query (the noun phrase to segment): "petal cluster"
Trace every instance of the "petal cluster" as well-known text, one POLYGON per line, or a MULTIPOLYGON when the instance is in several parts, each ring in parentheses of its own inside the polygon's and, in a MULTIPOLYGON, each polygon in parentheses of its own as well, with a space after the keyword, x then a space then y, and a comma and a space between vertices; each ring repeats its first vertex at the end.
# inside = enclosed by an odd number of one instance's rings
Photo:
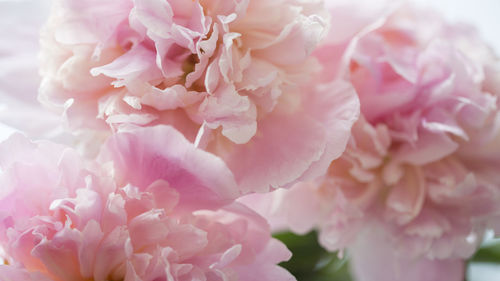
MULTIPOLYGON (((43 16, 35 17, 11 30, 1 23, 16 22, 15 14, 0 19, 0 34, 15 33, 12 42, 0 42, 0 85, 0 99, 6 105, 0 109, 0 123, 20 129, 31 136, 61 141, 68 146, 45 141, 32 142, 19 133, 0 144, 0 280, 5 281, 254 281, 292 281, 296 278, 277 265, 291 257, 285 246, 271 237, 271 228, 303 234, 317 229, 321 246, 331 251, 348 251, 355 277, 360 281, 438 280, 463 281, 465 260, 472 256, 490 228, 500 232, 500 60, 470 25, 446 23, 440 15, 395 0, 341 0, 54 0, 48 22, 41 28, 39 101, 57 114, 49 114, 29 101, 39 78, 33 77, 35 23, 43 16)), ((9 1, 0 6, 19 7, 9 1)))
MULTIPOLYGON (((499 176, 492 171, 499 169, 500 106, 496 84, 500 76, 498 59, 470 26, 446 24, 438 14, 408 6, 403 6, 387 15, 382 24, 370 27, 371 31, 359 33, 353 39, 352 50, 348 50, 347 74, 358 94, 361 106, 361 116, 354 126, 346 151, 340 158, 332 162, 326 175, 313 181, 298 184, 289 190, 280 190, 270 195, 255 195, 242 200, 268 215, 276 228, 290 227, 295 232, 304 233, 315 228, 320 230, 320 243, 330 251, 353 247, 354 261, 364 263, 356 269, 362 274, 359 280, 374 280, 372 274, 388 275, 379 269, 384 265, 368 266, 373 256, 366 245, 385 242, 384 250, 392 260, 405 264, 423 258, 419 262, 422 267, 438 267, 431 260, 449 259, 449 266, 461 272, 460 259, 468 258, 475 252, 487 228, 496 228, 498 224, 500 189, 499 176), (383 229, 382 235, 371 235, 367 229, 383 229)), ((375 280, 393 280, 381 277, 375 280)))
POLYGON ((174 126, 197 145, 223 158, 235 175, 239 185, 248 191, 262 191, 291 184, 301 177, 317 176, 325 171, 329 162, 339 156, 348 138, 348 130, 356 118, 359 108, 354 91, 343 86, 331 89, 329 95, 346 95, 335 104, 318 109, 318 82, 315 78, 321 69, 317 59, 311 55, 328 30, 328 14, 324 10, 322 1, 262 0, 217 1, 211 0, 184 1, 172 0, 147 0, 93 1, 57 0, 54 4, 52 15, 42 34, 42 81, 39 98, 44 104, 61 109, 73 129, 117 130, 128 124, 147 126, 166 124, 174 126), (325 131, 336 130, 335 137, 340 145, 334 146, 325 131), (256 155, 248 159, 247 154, 256 155))
POLYGON ((206 152, 194 148, 181 134, 170 127, 159 126, 116 134, 103 148, 98 161, 85 161, 71 148, 46 142, 33 143, 17 133, 1 145, 2 192, 0 196, 0 244, 3 250, 2 257, 7 265, 0 266, 0 275, 8 280, 44 280, 59 281, 92 280, 138 280, 254 280, 255 272, 259 274, 259 280, 295 280, 290 274, 275 264, 290 258, 290 253, 283 244, 271 238, 267 222, 252 210, 231 201, 238 195, 234 178, 229 170, 220 159, 206 152), (159 150, 158 143, 165 145, 159 150))

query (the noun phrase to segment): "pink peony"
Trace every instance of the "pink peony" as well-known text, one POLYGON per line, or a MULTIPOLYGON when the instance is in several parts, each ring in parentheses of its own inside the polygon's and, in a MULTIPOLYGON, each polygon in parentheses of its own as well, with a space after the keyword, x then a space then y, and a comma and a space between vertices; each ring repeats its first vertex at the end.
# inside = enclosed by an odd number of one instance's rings
POLYGON ((414 268, 413 274, 427 268, 441 277, 423 279, 413 276, 410 280, 463 280, 463 267, 460 260, 471 256, 479 245, 486 229, 499 227, 500 179, 498 172, 500 165, 500 104, 498 100, 500 71, 498 59, 469 26, 445 24, 438 15, 404 5, 389 16, 384 24, 359 38, 350 58, 348 72, 360 99, 362 116, 353 127, 351 139, 343 156, 332 162, 326 175, 313 181, 298 184, 290 190, 280 190, 269 196, 255 195, 243 200, 268 215, 276 228, 290 227, 295 232, 304 233, 314 228, 319 230, 321 244, 331 251, 353 246, 355 268, 361 273, 360 280, 402 280, 394 277, 387 278, 393 269, 383 272, 387 266, 414 268), (387 259, 377 257, 369 251, 379 251, 365 246, 380 243, 384 242, 387 259), (357 235, 373 225, 387 232, 380 240, 377 235, 357 235), (444 275, 436 269, 442 261, 452 271, 444 275), (378 260, 376 265, 363 267, 355 264, 369 265, 371 261, 378 260))
POLYGON ((359 112, 357 99, 350 85, 336 80, 336 76, 332 75, 320 83, 334 84, 324 90, 315 78, 321 69, 317 59, 310 55, 327 32, 328 18, 321 0, 298 1, 294 0, 219 1, 211 0, 182 1, 176 0, 83 0, 57 0, 54 5, 51 17, 42 35, 42 82, 39 99, 49 106, 63 108, 69 124, 75 129, 90 128, 107 131, 119 129, 125 124, 148 126, 159 124, 172 125, 198 146, 223 158, 234 174, 239 185, 246 191, 263 191, 292 184, 299 178, 310 179, 324 172, 332 160, 342 153, 348 138, 348 132, 359 112))
POLYGON ((230 202, 239 194, 235 190, 236 183, 230 171, 219 158, 193 147, 181 134, 170 127, 158 126, 116 134, 107 142, 100 155, 100 162, 85 162, 72 149, 47 142, 32 143, 20 135, 15 135, 0 145, 0 159, 2 191, 0 195, 0 245, 4 250, 3 257, 8 265, 0 265, 0 275, 3 281, 40 280, 46 281, 109 280, 142 281, 165 280, 295 280, 288 272, 275 264, 290 258, 290 253, 283 244, 271 238, 267 221, 242 205, 230 202))
POLYGON ((365 228, 360 234, 360 236, 350 248, 351 261, 351 269, 356 281, 363 281, 381 280, 385 281, 432 281, 465 280, 465 262, 459 258, 441 259, 416 258, 394 250, 390 234, 388 233, 379 226, 365 228))

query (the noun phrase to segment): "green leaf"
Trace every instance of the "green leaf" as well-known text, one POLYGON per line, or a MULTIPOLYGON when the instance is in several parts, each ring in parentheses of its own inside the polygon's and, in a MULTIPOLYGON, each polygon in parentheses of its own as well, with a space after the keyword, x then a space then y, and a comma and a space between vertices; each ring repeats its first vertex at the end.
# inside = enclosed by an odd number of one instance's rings
POLYGON ((350 276, 347 257, 338 258, 338 252, 329 253, 318 244, 316 232, 311 232, 305 235, 297 235, 289 232, 275 234, 274 237, 284 242, 293 254, 292 258, 287 262, 279 264, 291 272, 296 277, 298 281, 353 281, 352 277, 350 276))
POLYGON ((481 247, 469 261, 470 262, 496 263, 500 265, 500 242, 495 242, 497 243, 490 243, 481 247))

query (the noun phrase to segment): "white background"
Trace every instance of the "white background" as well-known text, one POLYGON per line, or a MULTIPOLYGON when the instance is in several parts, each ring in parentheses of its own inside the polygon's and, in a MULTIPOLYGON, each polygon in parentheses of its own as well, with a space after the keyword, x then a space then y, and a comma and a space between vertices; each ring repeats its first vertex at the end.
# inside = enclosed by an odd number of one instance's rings
POLYGON ((410 1, 423 5, 430 6, 440 9, 447 18, 452 21, 470 22, 477 26, 480 32, 484 36, 485 40, 494 46, 498 53, 500 53, 500 0, 414 0, 410 1))

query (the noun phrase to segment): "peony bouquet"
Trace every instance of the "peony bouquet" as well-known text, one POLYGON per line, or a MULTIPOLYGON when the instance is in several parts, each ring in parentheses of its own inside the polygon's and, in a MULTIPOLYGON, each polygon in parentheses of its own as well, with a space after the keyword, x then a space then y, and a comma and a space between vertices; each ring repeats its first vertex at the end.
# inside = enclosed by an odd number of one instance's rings
POLYGON ((0 147, 0 281, 308 281, 331 280, 387 281, 463 281, 471 258, 500 263, 500 249, 485 246, 500 230, 500 59, 472 25, 448 22, 436 12, 405 1, 389 0, 136 0, 0 0, 0 128, 6 136, 0 147))

